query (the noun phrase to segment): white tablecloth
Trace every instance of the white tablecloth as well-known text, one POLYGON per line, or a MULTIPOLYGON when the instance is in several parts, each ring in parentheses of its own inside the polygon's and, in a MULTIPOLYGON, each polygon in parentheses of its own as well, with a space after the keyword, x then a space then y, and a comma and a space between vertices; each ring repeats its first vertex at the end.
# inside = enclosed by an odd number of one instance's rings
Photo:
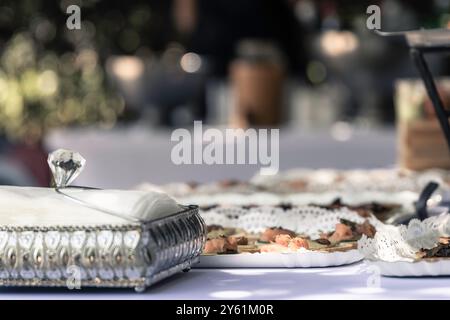
POLYGON ((365 269, 363 263, 342 267, 305 269, 194 269, 187 273, 182 273, 155 285, 143 293, 136 293, 129 289, 83 289, 71 291, 67 289, 48 289, 6 288, 0 289, 0 299, 140 299, 302 299, 450 299, 450 278, 391 278, 381 277, 378 285, 373 273, 365 269))

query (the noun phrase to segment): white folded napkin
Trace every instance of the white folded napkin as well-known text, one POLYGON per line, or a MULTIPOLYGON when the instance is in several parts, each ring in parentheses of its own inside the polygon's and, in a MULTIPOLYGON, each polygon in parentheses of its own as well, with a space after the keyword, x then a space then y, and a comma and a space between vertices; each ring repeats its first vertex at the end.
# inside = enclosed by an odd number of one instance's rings
POLYGON ((181 206, 173 199, 166 194, 158 192, 130 191, 122 190, 104 190, 68 188, 61 190, 66 194, 88 204, 88 206, 56 192, 53 188, 44 188, 0 186, 0 225, 17 226, 63 226, 98 225, 111 224, 116 225, 133 223, 127 217, 147 221, 156 219, 171 215, 181 210, 181 206), (95 209, 100 208, 124 216, 124 218, 95 209))

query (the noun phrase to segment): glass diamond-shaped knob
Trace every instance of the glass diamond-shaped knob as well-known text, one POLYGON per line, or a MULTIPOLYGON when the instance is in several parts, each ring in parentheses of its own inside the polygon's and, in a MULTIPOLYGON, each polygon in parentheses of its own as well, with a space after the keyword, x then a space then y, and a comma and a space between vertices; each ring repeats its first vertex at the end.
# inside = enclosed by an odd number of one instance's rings
POLYGON ((59 149, 49 154, 48 159, 48 164, 52 172, 57 189, 58 188, 63 188, 67 186, 80 174, 84 167, 86 160, 77 152, 71 150, 63 149, 59 149))

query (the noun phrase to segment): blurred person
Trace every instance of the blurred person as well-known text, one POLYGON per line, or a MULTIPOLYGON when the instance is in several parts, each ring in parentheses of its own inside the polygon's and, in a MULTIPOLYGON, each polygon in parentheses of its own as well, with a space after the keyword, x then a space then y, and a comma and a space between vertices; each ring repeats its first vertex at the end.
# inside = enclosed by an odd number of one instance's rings
POLYGON ((223 77, 230 77, 235 98, 230 120, 232 126, 238 127, 259 126, 274 126, 279 125, 282 117, 282 96, 285 73, 289 72, 294 76, 303 76, 307 57, 302 46, 303 34, 294 14, 291 2, 282 0, 247 0, 236 2, 221 0, 212 1, 204 0, 175 0, 174 7, 174 15, 175 25, 188 50, 197 53, 206 59, 210 67, 210 76, 223 77))

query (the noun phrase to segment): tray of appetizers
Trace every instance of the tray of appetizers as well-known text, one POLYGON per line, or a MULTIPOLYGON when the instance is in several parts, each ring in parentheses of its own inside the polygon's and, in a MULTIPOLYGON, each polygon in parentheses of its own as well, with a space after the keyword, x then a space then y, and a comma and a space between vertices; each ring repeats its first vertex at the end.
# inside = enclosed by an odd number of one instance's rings
POLYGON ((199 263, 194 267, 203 268, 237 268, 241 267, 258 268, 328 267, 349 264, 359 261, 364 257, 357 249, 357 242, 363 235, 368 238, 373 238, 376 233, 376 227, 383 224, 371 214, 361 214, 348 208, 330 209, 308 206, 221 206, 201 209, 201 215, 207 226, 207 238, 199 263))
POLYGON ((441 169, 431 169, 420 171, 415 171, 401 168, 383 169, 357 169, 349 170, 319 169, 315 170, 298 168, 285 171, 273 176, 269 176, 257 175, 250 180, 250 184, 255 188, 262 190, 268 190, 279 193, 311 192, 315 193, 320 192, 338 191, 346 193, 353 191, 372 191, 384 193, 394 193, 406 191, 420 192, 431 180, 437 182, 441 185, 450 185, 450 171, 441 169))
MULTIPOLYGON (((222 206, 242 206, 246 207, 257 206, 315 206, 330 209, 346 208, 363 213, 369 213, 374 214, 380 221, 387 222, 414 211, 414 204, 418 197, 418 193, 409 191, 400 192, 392 194, 372 191, 362 191, 347 193, 338 192, 308 193, 278 194, 266 192, 242 193, 194 194, 175 197, 180 203, 193 203, 200 206, 200 208, 210 208, 222 206)), ((159 189, 147 188, 140 189, 150 191, 159 189)))
POLYGON ((347 170, 321 169, 314 170, 298 168, 284 171, 272 176, 265 176, 257 175, 249 181, 241 181, 229 180, 199 184, 200 183, 175 183, 159 186, 144 183, 136 188, 143 190, 155 190, 164 191, 183 203, 194 203, 200 206, 225 205, 274 205, 289 204, 297 206, 306 205, 315 205, 326 207, 346 206, 355 210, 365 210, 369 208, 379 219, 388 223, 395 221, 400 217, 415 211, 414 204, 420 193, 429 182, 436 182, 443 187, 450 187, 450 170, 431 169, 418 172, 401 168, 362 170, 363 169, 347 170))
POLYGON ((384 276, 407 277, 450 276, 450 214, 444 213, 440 215, 431 217, 421 221, 417 220, 413 220, 406 226, 383 226, 379 228, 376 234, 373 238, 369 238, 362 236, 358 243, 358 249, 370 265, 375 266, 380 274, 384 276))
POLYGON ((346 170, 324 169, 308 169, 298 168, 280 172, 275 175, 256 175, 249 181, 226 180, 204 183, 172 183, 160 186, 147 183, 141 184, 136 188, 145 189, 156 189, 161 190, 177 198, 181 197, 197 195, 251 194, 258 193, 285 194, 313 194, 335 192, 342 194, 368 192, 382 193, 386 197, 390 194, 397 194, 405 191, 420 192, 430 181, 434 181, 444 186, 450 186, 450 170, 432 169, 420 171, 414 171, 400 168, 386 169, 362 169, 346 170))

